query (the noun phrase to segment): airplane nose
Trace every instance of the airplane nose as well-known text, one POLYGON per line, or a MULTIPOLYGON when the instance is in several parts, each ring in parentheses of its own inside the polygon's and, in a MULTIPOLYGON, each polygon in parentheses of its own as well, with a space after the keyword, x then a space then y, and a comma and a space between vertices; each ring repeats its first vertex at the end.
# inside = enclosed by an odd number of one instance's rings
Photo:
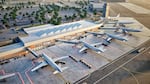
POLYGON ((123 42, 127 42, 126 38, 124 41, 123 39, 123 42))
POLYGON ((97 52, 99 54, 102 52, 99 52, 101 51, 97 52))

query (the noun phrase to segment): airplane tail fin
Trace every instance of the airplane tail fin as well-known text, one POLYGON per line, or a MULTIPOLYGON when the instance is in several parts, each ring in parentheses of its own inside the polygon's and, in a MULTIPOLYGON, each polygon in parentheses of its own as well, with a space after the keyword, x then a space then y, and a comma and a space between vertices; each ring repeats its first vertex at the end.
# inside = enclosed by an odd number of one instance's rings
POLYGON ((120 12, 119 14, 115 17, 120 17, 120 12))
POLYGON ((100 17, 100 20, 104 20, 105 18, 104 17, 100 17))
POLYGON ((123 38, 126 40, 122 40, 125 42, 128 41, 128 37, 127 36, 123 38))
POLYGON ((107 50, 105 48, 104 50, 104 46, 99 46, 101 47, 97 48, 103 52, 107 50))
POLYGON ((33 72, 41 68, 42 67, 47 66, 45 65, 49 65, 44 61, 32 69, 30 70, 33 72))
MULTIPOLYGON (((56 71, 53 72, 53 74, 55 74, 60 73, 60 72, 56 70, 56 71)), ((63 71, 69 68, 67 67, 63 67, 62 70, 63 71)))
POLYGON ((59 73, 59 71, 54 71, 53 74, 55 74, 59 73))
POLYGON ((142 26, 141 26, 138 28, 141 32, 144 27, 142 26))
POLYGON ((108 16, 108 19, 115 18, 121 17, 120 16, 120 12, 119 15, 118 13, 116 17, 112 17, 108 16))

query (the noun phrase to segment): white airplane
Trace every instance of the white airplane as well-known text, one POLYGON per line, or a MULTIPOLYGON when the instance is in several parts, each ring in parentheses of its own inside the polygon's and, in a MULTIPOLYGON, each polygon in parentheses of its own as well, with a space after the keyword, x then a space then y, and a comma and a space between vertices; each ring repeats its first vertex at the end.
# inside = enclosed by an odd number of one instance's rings
POLYGON ((8 74, 0 76, 0 80, 3 80, 11 77, 17 75, 14 73, 10 74, 8 74))
POLYGON ((121 31, 121 33, 125 34, 125 35, 130 32, 142 32, 141 28, 142 30, 142 27, 138 29, 129 28, 125 27, 101 27, 101 29, 111 30, 115 30, 113 31, 118 32, 120 29, 121 31))
POLYGON ((43 67, 48 65, 52 67, 52 68, 56 70, 52 73, 55 74, 62 72, 68 68, 69 67, 63 67, 62 69, 61 65, 56 64, 56 62, 58 62, 60 60, 68 58, 70 56, 65 56, 53 59, 45 54, 46 53, 42 53, 42 55, 41 55, 44 60, 38 65, 30 71, 32 71, 32 72, 37 70, 43 67))
POLYGON ((104 49, 104 46, 100 46, 102 43, 98 43, 90 44, 86 42, 82 41, 81 40, 77 42, 73 41, 60 40, 56 40, 56 41, 65 43, 74 44, 82 44, 82 46, 80 50, 79 49, 79 53, 86 53, 86 50, 89 49, 94 51, 98 53, 104 52, 106 49, 104 49), (96 47, 98 47, 99 45, 99 48, 96 47))
POLYGON ((36 52, 29 48, 25 48, 32 54, 34 54, 32 55, 36 58, 40 57, 39 56, 36 52))
POLYGON ((100 17, 102 21, 103 21, 108 24, 114 24, 114 26, 117 26, 123 24, 121 25, 126 24, 133 24, 134 22, 135 21, 123 20, 119 20, 117 19, 121 16, 120 15, 119 13, 116 17, 100 17))
POLYGON ((87 33, 95 35, 93 36, 102 35, 106 35, 108 37, 105 39, 104 40, 102 43, 102 44, 108 46, 106 45, 110 44, 112 39, 115 39, 123 41, 127 41, 128 39, 127 38, 116 35, 111 34, 107 33, 93 32, 85 32, 87 33))
POLYGON ((119 13, 116 17, 109 17, 111 16, 105 17, 100 17, 101 20, 104 20, 107 21, 105 20, 109 21, 107 20, 114 21, 119 20, 117 19, 121 16, 120 15, 119 13))

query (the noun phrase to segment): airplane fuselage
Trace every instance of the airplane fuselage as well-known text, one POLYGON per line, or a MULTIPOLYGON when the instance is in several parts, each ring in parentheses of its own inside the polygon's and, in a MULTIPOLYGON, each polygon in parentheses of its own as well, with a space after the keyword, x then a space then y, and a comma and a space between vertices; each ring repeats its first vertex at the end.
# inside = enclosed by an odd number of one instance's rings
POLYGON ((81 41, 82 44, 83 42, 83 45, 89 49, 93 50, 97 52, 102 52, 100 49, 96 48, 93 46, 92 46, 85 42, 81 41))
POLYGON ((50 57, 43 53, 43 56, 42 56, 48 64, 54 68, 56 70, 60 72, 62 72, 62 70, 50 57))
POLYGON ((128 28, 122 28, 123 31, 132 32, 141 32, 141 30, 128 28))
POLYGON ((123 41, 127 41, 127 39, 114 35, 106 33, 109 37, 116 39, 123 41))

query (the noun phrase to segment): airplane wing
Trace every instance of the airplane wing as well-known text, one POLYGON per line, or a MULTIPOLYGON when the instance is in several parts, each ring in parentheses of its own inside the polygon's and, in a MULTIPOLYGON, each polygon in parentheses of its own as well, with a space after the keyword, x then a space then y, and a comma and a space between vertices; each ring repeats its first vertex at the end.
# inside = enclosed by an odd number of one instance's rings
POLYGON ((105 34, 111 38, 123 41, 127 41, 127 39, 123 37, 120 36, 107 33, 105 34))
POLYGON ((0 75, 0 80, 2 80, 16 75, 15 73, 11 73, 13 74, 9 74, 1 76, 0 75))
POLYGON ((137 29, 129 28, 122 28, 123 31, 134 32, 141 32, 141 29, 137 29))
POLYGON ((90 34, 97 35, 104 35, 106 33, 96 32, 87 32, 89 31, 85 32, 90 34))
POLYGON ((57 39, 56 41, 64 43, 73 44, 78 44, 80 42, 70 41, 57 39))
POLYGON ((63 56, 61 57, 52 59, 54 60, 54 62, 64 59, 68 58, 70 56, 63 56))
POLYGON ((45 66, 48 65, 44 60, 42 63, 41 63, 31 70, 32 72, 37 70, 40 69, 40 68, 45 66))
MULTIPOLYGON (((61 68, 61 71, 63 71, 69 68, 68 67, 61 67, 61 64, 58 64, 58 66, 61 68)), ((56 70, 53 72, 53 74, 57 74, 57 73, 60 73, 60 71, 56 70)), ((64 58, 61 59, 65 59, 65 57, 67 57, 67 56, 64 56, 64 58)), ((68 56, 69 57, 69 56, 68 56)))
POLYGON ((108 42, 109 42, 113 39, 111 37, 107 37, 105 40, 108 42))
POLYGON ((100 17, 100 20, 105 20, 105 18, 104 17, 100 17))
POLYGON ((91 45, 95 47, 98 46, 102 45, 102 42, 97 43, 91 44, 91 45))
POLYGON ((25 48, 31 53, 32 53, 35 58, 38 58, 40 56, 36 53, 34 53, 36 52, 29 48, 25 48))
POLYGON ((119 20, 118 23, 121 24, 133 24, 134 22, 133 21, 125 20, 119 20))
POLYGON ((101 47, 97 48, 103 52, 107 50, 103 47, 105 46, 99 46, 101 47))
POLYGON ((117 24, 115 23, 122 24, 133 24, 135 22, 131 21, 108 21, 107 24, 117 24))
POLYGON ((83 46, 79 51, 79 53, 80 53, 88 49, 88 48, 83 46))
MULTIPOLYGON (((104 52, 102 51, 95 46, 94 46, 83 41, 80 41, 83 43, 84 47, 87 47, 85 48, 90 49, 97 52, 104 52)), ((101 43, 98 44, 99 46, 101 43)), ((96 45, 97 45, 97 44, 96 44, 96 45)))
MULTIPOLYGON (((94 47, 91 49, 95 48, 94 49, 98 51, 96 52, 101 51, 103 52, 105 50, 101 49, 95 47, 102 45, 102 41, 101 43, 95 43, 90 45, 94 47)), ((83 47, 79 50, 79 54, 80 53, 88 49, 88 48, 84 46, 85 47, 83 47)))
MULTIPOLYGON (((54 74, 61 73, 57 70, 56 70, 52 73, 54 74)), ((62 69, 62 71, 63 71, 67 69, 68 69, 68 67, 64 67, 60 69, 62 69)))
POLYGON ((117 27, 101 27, 100 29, 112 30, 116 30, 117 27))

